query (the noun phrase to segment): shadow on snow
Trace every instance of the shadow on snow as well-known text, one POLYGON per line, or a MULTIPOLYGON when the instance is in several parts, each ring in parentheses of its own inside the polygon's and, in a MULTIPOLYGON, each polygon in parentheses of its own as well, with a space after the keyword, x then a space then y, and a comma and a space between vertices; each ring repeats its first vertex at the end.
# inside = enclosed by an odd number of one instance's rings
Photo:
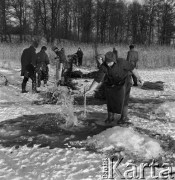
POLYGON ((93 121, 92 119, 88 126, 81 127, 78 131, 72 132, 68 130, 63 129, 59 126, 64 123, 63 122, 64 120, 57 114, 44 114, 40 115, 24 115, 20 117, 0 122, 0 143, 2 146, 9 147, 15 146, 17 148, 20 146, 28 145, 26 146, 31 147, 34 145, 38 143, 39 147, 44 147, 48 146, 51 148, 65 148, 69 146, 76 147, 84 147, 84 145, 82 144, 76 143, 80 141, 86 140, 88 136, 92 136, 96 134, 98 134, 102 131, 106 129, 105 127, 100 127, 92 125, 91 125, 93 121))
MULTIPOLYGON (((24 145, 31 147, 37 143, 40 147, 44 147, 48 146, 51 148, 65 148, 70 146, 75 147, 83 147, 87 144, 79 143, 78 142, 86 140, 88 136, 92 136, 98 134, 103 131, 110 127, 104 127, 95 125, 94 122, 97 116, 99 118, 104 117, 104 113, 98 112, 94 112, 92 120, 87 120, 88 125, 83 127, 76 131, 69 131, 69 127, 66 131, 59 126, 65 122, 63 118, 58 114, 51 114, 53 113, 34 115, 24 115, 20 117, 14 119, 6 120, 0 123, 0 143, 2 146, 9 147, 15 146, 17 148, 24 145)), ((130 115, 138 116, 145 119, 149 119, 148 113, 153 111, 161 104, 166 100, 159 99, 144 99, 144 100, 137 98, 130 98, 129 108, 131 109, 130 115), (133 105, 138 104, 137 107, 133 105)), ((98 105, 105 104, 105 101, 98 100, 92 97, 89 97, 89 104, 98 105)), ((83 105, 83 99, 84 98, 80 97, 75 100, 79 105, 83 105)), ((148 132, 144 129, 136 130, 141 131, 150 136, 154 132, 148 132)))

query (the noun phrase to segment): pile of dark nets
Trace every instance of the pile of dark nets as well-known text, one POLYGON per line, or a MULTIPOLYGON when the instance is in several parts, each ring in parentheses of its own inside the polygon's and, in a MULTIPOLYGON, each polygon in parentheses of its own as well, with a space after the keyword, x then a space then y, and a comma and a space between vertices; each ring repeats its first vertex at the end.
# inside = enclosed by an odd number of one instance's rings
POLYGON ((89 72, 91 73, 84 74, 80 71, 75 71, 71 72, 71 73, 70 77, 73 78, 81 78, 94 79, 96 77, 97 73, 97 71, 89 72))
POLYGON ((152 90, 163 91, 164 89, 164 82, 160 81, 153 82, 145 81, 142 86, 141 88, 147 90, 152 90))
POLYGON ((60 105, 68 99, 73 101, 72 98, 73 98, 72 94, 72 90, 69 87, 65 86, 57 86, 59 87, 54 87, 50 89, 46 92, 43 95, 42 93, 43 99, 44 100, 34 102, 34 104, 56 104, 60 105))

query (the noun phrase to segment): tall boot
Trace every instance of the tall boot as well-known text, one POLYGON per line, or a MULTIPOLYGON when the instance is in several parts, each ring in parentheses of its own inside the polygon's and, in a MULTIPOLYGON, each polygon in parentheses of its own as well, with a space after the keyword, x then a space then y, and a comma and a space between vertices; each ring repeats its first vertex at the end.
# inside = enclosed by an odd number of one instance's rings
POLYGON ((22 93, 28 93, 28 91, 26 91, 26 83, 23 82, 22 85, 22 93))

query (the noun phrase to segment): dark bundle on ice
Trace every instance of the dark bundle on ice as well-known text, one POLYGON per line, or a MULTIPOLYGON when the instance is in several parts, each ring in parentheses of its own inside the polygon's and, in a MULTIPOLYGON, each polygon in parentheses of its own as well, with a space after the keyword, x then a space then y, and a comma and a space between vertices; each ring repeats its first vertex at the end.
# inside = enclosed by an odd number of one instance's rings
POLYGON ((147 90, 154 90, 163 91, 164 89, 164 82, 160 81, 153 82, 145 81, 142 86, 141 88, 147 90))

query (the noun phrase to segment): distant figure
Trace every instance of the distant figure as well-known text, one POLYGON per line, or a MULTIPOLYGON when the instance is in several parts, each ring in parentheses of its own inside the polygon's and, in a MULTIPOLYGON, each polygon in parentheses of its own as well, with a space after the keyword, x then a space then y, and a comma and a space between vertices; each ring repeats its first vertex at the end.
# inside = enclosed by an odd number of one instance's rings
POLYGON ((114 55, 115 53, 116 60, 117 62, 118 56, 118 52, 115 48, 114 46, 113 51, 114 55))
POLYGON ((76 51, 76 53, 78 57, 78 65, 81 66, 82 66, 83 54, 83 52, 79 46, 77 53, 76 51))
POLYGON ((60 51, 57 47, 53 47, 52 50, 56 53, 58 61, 57 60, 56 67, 56 76, 57 86, 60 85, 64 85, 66 80, 67 80, 66 75, 67 65, 68 65, 66 57, 64 48, 63 47, 60 51))
POLYGON ((33 93, 37 93, 38 92, 36 88, 36 48, 38 47, 38 43, 37 41, 33 41, 32 45, 28 48, 24 49, 21 56, 21 76, 25 76, 24 77, 22 84, 22 93, 26 93, 29 91, 26 91, 26 86, 27 82, 29 79, 29 77, 32 81, 32 91, 33 93))
POLYGON ((49 58, 46 52, 47 48, 46 46, 42 46, 42 47, 39 53, 37 53, 37 74, 38 72, 37 83, 38 87, 40 87, 42 79, 44 81, 44 85, 46 85, 48 80, 49 66, 48 68, 49 63, 50 65, 49 58))
MULTIPOLYGON (((138 66, 138 62, 139 58, 138 57, 138 53, 135 49, 134 45, 132 43, 129 47, 130 49, 127 54, 127 61, 132 62, 130 63, 134 64, 134 66, 137 70, 138 66)), ((134 83, 133 86, 138 86, 137 77, 133 74, 132 73, 132 78, 134 83)))

